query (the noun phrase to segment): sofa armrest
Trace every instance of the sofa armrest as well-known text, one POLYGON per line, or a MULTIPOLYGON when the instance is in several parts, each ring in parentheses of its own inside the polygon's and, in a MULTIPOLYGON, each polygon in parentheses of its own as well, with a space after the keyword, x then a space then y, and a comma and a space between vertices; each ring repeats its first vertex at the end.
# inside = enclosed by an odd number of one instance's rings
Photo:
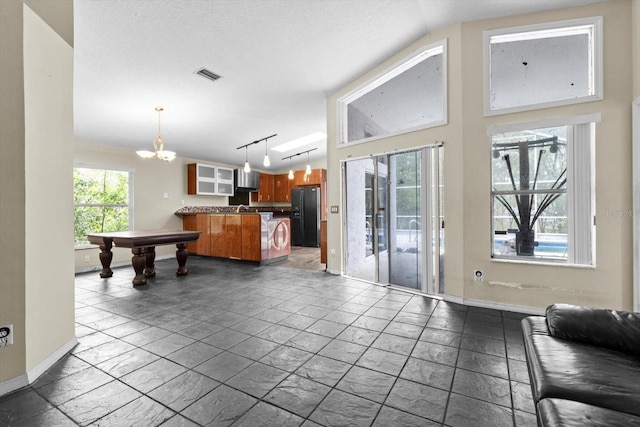
POLYGON ((555 304, 548 307, 546 311, 546 320, 549 331, 553 337, 580 342, 640 356, 640 314, 636 313, 563 304, 555 304))

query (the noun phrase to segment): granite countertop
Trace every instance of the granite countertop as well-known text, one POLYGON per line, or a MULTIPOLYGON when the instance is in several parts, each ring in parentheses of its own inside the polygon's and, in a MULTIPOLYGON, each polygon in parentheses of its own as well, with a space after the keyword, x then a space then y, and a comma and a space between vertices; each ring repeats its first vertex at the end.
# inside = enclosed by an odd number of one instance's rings
MULTIPOLYGON (((237 213, 237 206, 184 206, 175 212, 175 215, 180 216, 202 214, 231 213, 237 213)), ((288 215, 292 212, 290 206, 261 206, 257 207, 253 206, 248 206, 241 209, 239 213, 249 213, 272 212, 276 215, 288 215)))

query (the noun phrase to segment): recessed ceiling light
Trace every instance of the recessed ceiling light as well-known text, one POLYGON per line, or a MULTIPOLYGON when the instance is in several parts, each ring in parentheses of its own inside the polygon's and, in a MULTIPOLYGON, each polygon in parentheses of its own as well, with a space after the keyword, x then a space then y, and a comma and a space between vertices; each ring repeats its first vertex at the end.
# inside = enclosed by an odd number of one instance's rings
POLYGON ((310 144, 321 140, 326 139, 326 133, 322 132, 317 132, 310 134, 274 147, 272 147, 272 150, 280 152, 284 152, 292 150, 308 144, 310 144))

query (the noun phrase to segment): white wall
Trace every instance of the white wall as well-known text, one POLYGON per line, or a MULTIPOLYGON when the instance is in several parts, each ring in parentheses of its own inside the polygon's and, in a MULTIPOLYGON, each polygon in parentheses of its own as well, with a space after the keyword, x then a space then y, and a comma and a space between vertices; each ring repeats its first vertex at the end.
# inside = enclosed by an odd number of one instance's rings
POLYGON ((0 269, 3 273, 3 278, 0 282, 0 325, 14 324, 14 328, 22 332, 14 340, 14 345, 0 348, 0 384, 26 373, 25 313, 25 184, 23 178, 25 174, 24 85, 23 66, 23 5, 21 1, 0 2, 0 91, 2 98, 0 105, 0 234, 1 238, 0 251, 0 269))
MULTIPOLYGON (((399 52, 387 61, 330 97, 328 101, 328 147, 329 205, 342 204, 342 185, 339 178, 340 162, 349 158, 413 147, 444 140, 444 197, 446 229, 445 246, 445 279, 447 296, 473 303, 485 303, 538 310, 554 302, 562 302, 627 309, 631 309, 632 295, 632 264, 631 219, 603 214, 608 210, 624 212, 631 209, 631 118, 630 114, 632 78, 631 39, 632 31, 631 2, 620 0, 588 6, 465 23, 431 33, 399 52), (492 126, 593 113, 602 113, 602 121, 596 129, 597 264, 595 268, 518 264, 493 261, 490 256, 490 166, 491 162, 490 141, 487 130, 492 126), (482 34, 485 30, 580 18, 592 16, 604 16, 604 74, 605 100, 549 109, 487 117, 483 113, 483 58, 482 34), (345 148, 336 148, 338 132, 336 101, 342 96, 422 46, 444 39, 448 38, 448 90, 449 124, 442 126, 345 148), (479 283, 473 280, 474 269, 484 270, 485 282, 479 283)), ((327 268, 332 272, 343 271, 342 243, 344 239, 341 216, 329 214, 328 247, 337 251, 336 257, 330 257, 327 268)))
POLYGON ((26 300, 27 370, 31 369, 60 347, 61 342, 65 343, 75 337, 73 249, 73 210, 67 201, 73 197, 72 159, 73 155, 73 49, 30 9, 25 5, 24 22, 25 149, 26 241, 26 300), (55 327, 51 326, 55 317, 55 327))
MULTIPOLYGON (((73 156, 72 99, 73 48, 21 0, 8 0, 0 2, 0 113, 0 233, 2 240, 0 247, 0 268, 3 277, 0 284, 0 325, 14 324, 14 345, 0 348, 0 395, 26 385, 42 373, 75 344, 74 305, 73 241, 70 237, 73 227, 72 211, 69 202, 73 197, 71 168, 73 156)), ((63 21, 71 23, 72 2, 62 1, 55 4, 39 3, 40 10, 60 8, 53 16, 64 17, 63 21)))

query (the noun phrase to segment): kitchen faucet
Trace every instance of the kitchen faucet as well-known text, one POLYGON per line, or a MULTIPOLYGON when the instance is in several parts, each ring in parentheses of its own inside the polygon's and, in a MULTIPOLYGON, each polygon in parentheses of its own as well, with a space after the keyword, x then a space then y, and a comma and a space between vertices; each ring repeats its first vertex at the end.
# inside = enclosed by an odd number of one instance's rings
POLYGON ((241 209, 241 208, 245 207, 245 206, 241 204, 237 207, 236 212, 237 213, 239 213, 241 209))

